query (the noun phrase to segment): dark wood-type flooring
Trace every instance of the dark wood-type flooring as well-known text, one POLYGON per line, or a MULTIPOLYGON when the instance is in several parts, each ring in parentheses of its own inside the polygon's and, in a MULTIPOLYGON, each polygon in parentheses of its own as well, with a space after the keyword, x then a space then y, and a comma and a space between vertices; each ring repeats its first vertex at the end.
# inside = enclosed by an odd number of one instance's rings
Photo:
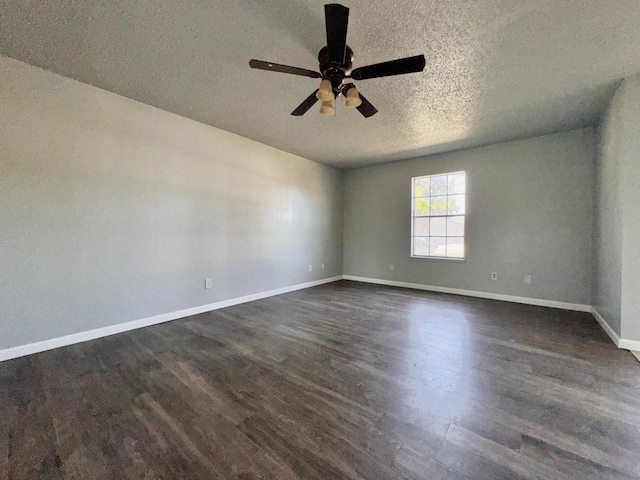
POLYGON ((640 364, 627 352, 617 350, 589 314, 342 281, 10 361, 0 363, 0 478, 5 479, 262 479, 497 479, 542 478, 555 480, 640 478, 640 364))

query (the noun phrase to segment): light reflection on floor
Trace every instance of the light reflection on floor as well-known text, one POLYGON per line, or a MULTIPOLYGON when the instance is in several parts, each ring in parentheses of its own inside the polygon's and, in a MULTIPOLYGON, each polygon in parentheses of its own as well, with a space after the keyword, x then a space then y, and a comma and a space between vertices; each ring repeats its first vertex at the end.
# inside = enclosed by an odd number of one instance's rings
POLYGON ((411 395, 404 399, 407 404, 430 413, 448 418, 452 418, 465 415, 470 397, 477 392, 474 371, 471 367, 469 320, 466 314, 437 306, 419 303, 414 306, 407 321, 408 353, 409 357, 404 366, 404 376, 413 380, 411 395), (433 332, 438 332, 436 337, 433 332))

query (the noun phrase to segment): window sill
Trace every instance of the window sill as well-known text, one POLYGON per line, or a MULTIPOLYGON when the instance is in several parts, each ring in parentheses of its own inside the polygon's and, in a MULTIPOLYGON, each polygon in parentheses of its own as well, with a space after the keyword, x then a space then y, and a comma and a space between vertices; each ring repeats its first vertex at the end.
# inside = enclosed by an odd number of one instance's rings
POLYGON ((466 258, 445 257, 427 256, 420 256, 412 255, 409 257, 417 259, 434 260, 439 260, 458 262, 465 262, 466 258))

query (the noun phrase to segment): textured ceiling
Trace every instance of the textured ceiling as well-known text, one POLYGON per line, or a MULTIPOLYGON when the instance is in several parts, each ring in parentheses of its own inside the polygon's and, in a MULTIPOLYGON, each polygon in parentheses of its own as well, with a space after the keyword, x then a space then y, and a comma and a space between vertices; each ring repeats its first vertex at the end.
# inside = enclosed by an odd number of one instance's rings
POLYGON ((359 89, 380 111, 368 120, 339 105, 336 117, 320 117, 316 106, 301 118, 288 114, 317 87, 318 80, 249 69, 248 61, 252 58, 316 69, 318 50, 325 45, 323 2, 307 0, 217 0, 207 1, 115 0, 100 2, 80 0, 3 1, 0 16, 0 53, 134 99, 227 130, 301 156, 338 167, 360 166, 559 131, 594 124, 621 77, 640 71, 640 0, 407 0, 385 1, 343 0, 351 10, 348 43, 355 53, 354 67, 424 53, 428 63, 423 73, 358 82, 359 89))

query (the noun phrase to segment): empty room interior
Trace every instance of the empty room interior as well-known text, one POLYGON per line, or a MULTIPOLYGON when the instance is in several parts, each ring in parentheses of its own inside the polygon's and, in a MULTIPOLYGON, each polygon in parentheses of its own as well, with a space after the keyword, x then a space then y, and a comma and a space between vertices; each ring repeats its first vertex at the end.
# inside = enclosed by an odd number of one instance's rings
POLYGON ((345 1, 340 5, 308 0, 176 2, 149 1, 14 0, 0 4, 0 479, 530 479, 640 479, 640 2, 636 0, 553 0, 345 1))

